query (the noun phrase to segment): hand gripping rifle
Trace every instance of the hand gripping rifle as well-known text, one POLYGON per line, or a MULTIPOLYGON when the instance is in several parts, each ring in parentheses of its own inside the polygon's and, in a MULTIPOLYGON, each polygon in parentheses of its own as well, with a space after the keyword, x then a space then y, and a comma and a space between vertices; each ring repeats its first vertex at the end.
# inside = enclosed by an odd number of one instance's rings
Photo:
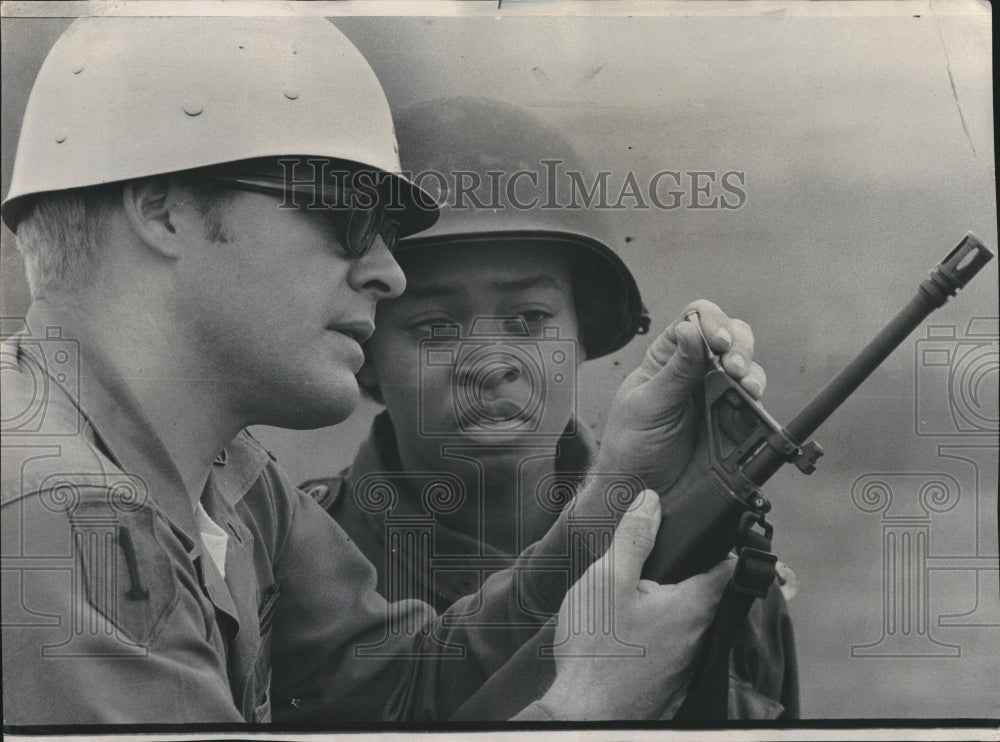
POLYGON ((713 366, 703 383, 703 411, 708 440, 708 456, 695 456, 689 466, 698 467, 694 477, 688 470, 663 499, 663 518, 652 554, 644 566, 643 577, 662 583, 674 583, 710 568, 735 547, 741 558, 710 632, 706 649, 695 665, 699 673, 677 718, 725 718, 728 650, 754 599, 764 597, 774 578, 775 557, 770 552, 771 525, 764 519, 771 506, 759 488, 786 463, 794 464, 802 473, 811 475, 823 450, 809 437, 932 311, 940 307, 994 257, 991 251, 970 232, 936 267, 920 285, 916 295, 785 428, 724 371, 716 355, 709 353, 713 366))

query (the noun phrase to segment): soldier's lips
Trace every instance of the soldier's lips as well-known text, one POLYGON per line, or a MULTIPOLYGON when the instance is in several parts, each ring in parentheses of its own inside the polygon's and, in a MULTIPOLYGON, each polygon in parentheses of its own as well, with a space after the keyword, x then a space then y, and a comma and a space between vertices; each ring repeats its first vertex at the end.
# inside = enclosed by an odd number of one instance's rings
POLYGON ((513 431, 517 430, 530 431, 538 421, 538 409, 534 413, 525 409, 523 404, 508 399, 500 399, 492 401, 481 403, 474 409, 460 410, 460 430, 466 432, 473 431, 490 432, 513 431))
POLYGON ((335 332, 350 338, 360 345, 364 344, 371 336, 375 330, 375 324, 369 319, 353 321, 333 323, 325 328, 329 331, 335 332))
POLYGON ((511 399, 500 398, 495 400, 483 402, 480 404, 481 410, 474 411, 473 414, 478 413, 478 417, 490 420, 503 421, 513 420, 525 416, 524 406, 511 399))
POLYGON ((340 344, 346 348, 347 359, 351 372, 355 374, 359 372, 364 362, 364 353, 361 345, 374 333, 374 325, 369 321, 359 321, 331 325, 326 328, 327 332, 341 340, 340 344))

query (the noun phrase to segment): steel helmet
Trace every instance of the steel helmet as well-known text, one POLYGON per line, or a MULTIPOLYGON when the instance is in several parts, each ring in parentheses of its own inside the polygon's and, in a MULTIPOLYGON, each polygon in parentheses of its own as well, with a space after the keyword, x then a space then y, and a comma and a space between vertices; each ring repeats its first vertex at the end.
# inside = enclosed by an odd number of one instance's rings
POLYGON ((402 177, 391 115, 382 87, 367 61, 348 39, 326 19, 314 18, 158 17, 93 17, 76 20, 52 47, 37 76, 25 111, 10 187, 3 209, 3 221, 14 231, 30 195, 255 159, 285 156, 330 159, 390 173, 401 202, 400 223, 402 236, 427 228, 438 216, 432 200, 402 177))
POLYGON ((396 113, 397 130, 404 169, 415 181, 434 193, 441 207, 441 218, 430 230, 400 242, 399 253, 429 246, 464 244, 473 247, 488 241, 512 240, 541 247, 562 246, 570 251, 581 324, 581 337, 588 360, 611 353, 648 330, 650 319, 631 271, 609 246, 606 221, 596 209, 567 207, 567 199, 555 189, 554 176, 580 170, 582 162, 564 135, 529 111, 508 103, 473 97, 456 97, 423 101, 396 113), (590 277, 585 288, 579 286, 584 277, 590 277))

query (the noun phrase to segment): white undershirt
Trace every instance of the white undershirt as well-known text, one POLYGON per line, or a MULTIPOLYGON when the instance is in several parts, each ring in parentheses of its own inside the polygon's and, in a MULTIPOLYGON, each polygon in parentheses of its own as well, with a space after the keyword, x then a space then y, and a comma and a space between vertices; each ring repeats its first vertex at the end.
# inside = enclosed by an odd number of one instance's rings
POLYGON ((228 537, 225 531, 210 518, 199 501, 196 510, 196 523, 200 533, 202 541, 206 551, 219 571, 222 577, 225 578, 225 561, 228 542, 228 537))

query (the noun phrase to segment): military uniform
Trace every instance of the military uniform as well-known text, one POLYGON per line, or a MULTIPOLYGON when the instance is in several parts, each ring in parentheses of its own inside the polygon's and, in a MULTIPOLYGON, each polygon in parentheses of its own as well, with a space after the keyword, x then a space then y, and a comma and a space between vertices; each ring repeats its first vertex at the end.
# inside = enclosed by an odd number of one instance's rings
MULTIPOLYGON (((340 527, 313 500, 294 487, 269 454, 246 432, 219 453, 200 501, 207 512, 229 535, 224 577, 206 555, 195 524, 192 501, 168 455, 130 395, 128 385, 92 353, 77 363, 72 347, 91 349, 85 338, 42 334, 15 336, 3 345, 4 456, 2 465, 4 716, 9 725, 180 722, 281 722, 329 725, 344 721, 446 718, 557 609, 563 595, 551 584, 517 585, 512 570, 496 575, 475 598, 478 616, 487 616, 497 628, 477 628, 456 609, 446 627, 429 606, 413 601, 390 605, 375 591, 375 570, 340 527)), ((73 319, 33 307, 28 319, 31 328, 71 327, 73 319)))
MULTIPOLYGON (((82 320, 36 303, 27 319, 39 336, 19 335, 3 346, 2 583, 4 721, 10 725, 275 721, 331 726, 340 721, 447 719, 557 611, 567 588, 566 574, 541 569, 552 557, 572 561, 567 529, 557 526, 438 621, 429 605, 412 601, 389 605, 375 590, 376 572, 339 526, 309 497, 298 491, 255 440, 243 433, 220 452, 202 492, 189 492, 156 429, 174 422, 162 414, 150 422, 120 371, 94 350, 141 326, 158 327, 163 302, 200 301, 183 273, 144 276, 110 258, 94 265, 94 282, 51 288, 50 296, 97 308, 82 320), (101 303, 118 300, 111 288, 149 279, 151 290, 122 299, 139 316, 100 316, 101 303), (73 324, 93 327, 96 338, 73 335, 73 324)), ((371 67, 345 36, 324 20, 303 18, 93 18, 77 19, 49 51, 29 96, 2 219, 16 233, 23 218, 51 219, 31 208, 38 198, 65 191, 90 200, 98 186, 190 170, 233 188, 310 192, 314 198, 339 179, 325 170, 342 164, 383 173, 403 210, 347 221, 337 238, 352 256, 363 256, 379 237, 386 243, 419 233, 439 218, 433 199, 402 174, 388 101, 371 67), (313 177, 271 169, 286 156, 313 166, 313 177)), ((607 259, 622 280, 628 325, 586 349, 589 358, 618 346, 649 323, 628 272, 609 249, 607 259)), ((128 346, 134 354, 194 352, 158 333, 128 346)), ((226 384, 230 355, 207 353, 201 358, 207 383, 226 384)), ((373 301, 387 286, 372 279, 349 289, 373 301)), ((139 369, 139 384, 155 384, 157 373, 182 373, 170 362, 167 369, 139 369)), ((221 410, 206 409, 185 425, 208 425, 221 410)), ((76 283, 49 264, 48 279, 76 283)), ((578 497, 581 516, 601 503, 578 497)), ((536 705, 519 718, 550 718, 536 705)), ((115 248, 126 244, 114 228, 106 236, 115 248)), ((232 330, 252 332, 250 326, 228 318, 232 330)), ((229 415, 261 413, 235 404, 229 415)), ((213 311, 208 301, 185 314, 213 311)))
MULTIPOLYGON (((378 416, 351 466, 336 477, 312 480, 300 485, 336 519, 369 560, 379 569, 377 589, 392 600, 418 597, 432 602, 437 610, 444 611, 463 596, 480 589, 480 578, 492 571, 482 566, 513 556, 437 522, 433 529, 433 554, 445 566, 429 569, 429 558, 413 564, 413 552, 403 552, 386 542, 394 524, 428 514, 421 487, 427 483, 402 472, 395 431, 387 411, 378 416), (391 507, 375 513, 367 508, 362 494, 372 476, 393 487, 396 500, 391 507)), ((731 655, 729 719, 797 718, 799 705, 797 668, 791 623, 783 595, 774 585, 765 600, 756 602, 731 655)), ((460 712, 464 719, 502 719, 515 712, 507 699, 513 686, 532 687, 537 694, 543 692, 555 673, 552 660, 537 660, 537 637, 495 678, 490 680, 460 712)), ((596 456, 596 443, 586 425, 573 425, 575 436, 562 436, 554 463, 557 474, 568 475, 585 471, 596 456)), ((547 525, 556 522, 555 513, 547 525)))
MULTIPOLYGON (((511 554, 491 544, 450 528, 441 521, 433 522, 433 553, 424 553, 424 557, 441 557, 452 565, 429 570, 429 565, 407 557, 401 550, 387 547, 387 524, 430 524, 435 508, 423 495, 429 486, 446 485, 449 477, 442 473, 424 475, 404 471, 398 455, 395 430, 387 411, 375 417, 369 436, 360 448, 351 467, 337 477, 311 480, 299 485, 334 517, 378 571, 377 591, 391 600, 418 598, 433 605, 438 612, 443 612, 462 597, 478 591, 481 586, 480 565, 489 563, 486 574, 496 571, 497 565, 512 561, 511 554), (393 489, 393 501, 389 507, 375 511, 368 505, 366 492, 375 482, 393 489), (387 578, 391 572, 397 585, 407 586, 401 594, 391 594, 387 578)), ((580 426, 576 436, 561 439, 557 455, 555 446, 550 447, 555 458, 555 471, 575 487, 589 468, 596 449, 592 434, 585 426, 580 426)), ((556 521, 553 513, 543 526, 547 529, 556 521)), ((411 527, 410 532, 416 534, 419 529, 411 527)))

